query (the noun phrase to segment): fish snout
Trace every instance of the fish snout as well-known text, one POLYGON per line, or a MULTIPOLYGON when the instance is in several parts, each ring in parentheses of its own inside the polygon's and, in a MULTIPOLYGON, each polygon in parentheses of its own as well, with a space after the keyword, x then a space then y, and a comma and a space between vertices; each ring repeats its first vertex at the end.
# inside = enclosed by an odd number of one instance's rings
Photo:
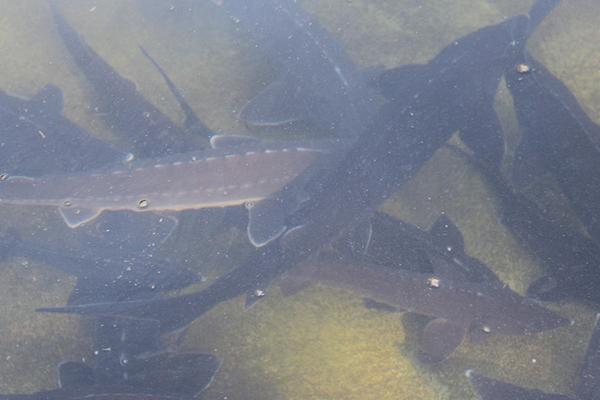
POLYGON ((530 307, 530 311, 527 318, 523 321, 524 334, 530 334, 543 332, 543 331, 555 329, 560 327, 573 325, 573 321, 558 314, 553 311, 541 306, 537 300, 529 298, 524 298, 524 306, 530 307))

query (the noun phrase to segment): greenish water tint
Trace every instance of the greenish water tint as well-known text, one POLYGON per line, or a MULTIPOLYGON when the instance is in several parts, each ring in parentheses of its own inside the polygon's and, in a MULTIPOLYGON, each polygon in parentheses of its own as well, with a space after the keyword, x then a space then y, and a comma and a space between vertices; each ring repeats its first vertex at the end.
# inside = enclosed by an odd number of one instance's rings
MULTIPOLYGON (((530 337, 496 337, 482 344, 465 343, 447 360, 436 366, 422 366, 412 360, 419 319, 406 315, 365 310, 362 299, 347 292, 316 287, 284 299, 275 288, 255 307, 245 311, 242 298, 223 303, 190 325, 183 348, 212 352, 223 360, 222 368, 203 399, 460 399, 475 398, 463 371, 470 368, 509 382, 559 393, 571 393, 594 320, 595 310, 572 302, 548 307, 576 321, 574 325, 530 337)), ((236 117, 240 109, 273 73, 266 57, 236 33, 227 19, 208 1, 111 0, 101 1, 58 2, 65 16, 97 52, 122 75, 134 81, 142 95, 177 122, 184 117, 154 69, 138 50, 138 44, 147 48, 184 91, 188 102, 207 124, 219 131, 245 133, 236 117)), ((458 37, 527 10, 531 1, 440 1, 307 0, 300 3, 323 23, 342 43, 356 63, 365 68, 425 62, 458 37)), ((55 387, 55 366, 64 359, 79 360, 90 356, 90 337, 80 327, 80 318, 35 314, 34 308, 64 304, 75 280, 20 258, 3 262, 0 278, 0 392, 24 393, 55 387)), ((402 191, 384 204, 384 211, 427 229, 443 211, 463 230, 468 253, 486 262, 506 282, 520 294, 542 271, 536 261, 498 221, 494 202, 479 173, 451 152, 442 149, 402 191)), ((99 137, 119 145, 119 141, 90 106, 90 89, 66 53, 54 29, 46 0, 0 0, 0 89, 29 98, 45 84, 52 83, 64 90, 65 115, 99 137)), ((528 49, 572 90, 592 119, 600 122, 600 33, 597 28, 600 8, 594 0, 563 1, 532 37, 528 49)), ((215 232, 210 238, 178 237, 179 244, 195 269, 212 279, 244 259, 247 250, 242 231, 215 232)), ((45 225, 61 223, 51 211, 3 206, 0 210, 1 226, 14 226, 25 233, 45 225)), ((509 103, 501 90, 496 104, 501 116, 509 103)))

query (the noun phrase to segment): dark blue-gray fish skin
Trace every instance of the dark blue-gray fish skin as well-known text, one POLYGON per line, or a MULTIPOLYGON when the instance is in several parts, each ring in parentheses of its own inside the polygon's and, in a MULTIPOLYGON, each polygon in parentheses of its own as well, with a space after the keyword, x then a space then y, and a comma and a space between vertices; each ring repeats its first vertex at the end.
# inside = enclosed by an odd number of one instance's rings
MULTIPOLYGON (((438 218, 429 231, 423 230, 416 226, 381 212, 376 212, 370 220, 371 234, 367 249, 360 256, 368 257, 370 262, 390 266, 422 273, 435 273, 448 278, 483 283, 499 283, 498 278, 483 262, 466 254, 462 233, 449 217, 442 215, 438 218)), ((357 254, 350 253, 352 257, 357 254)))
POLYGON ((17 174, 36 176, 51 172, 74 172, 97 168, 124 158, 124 154, 107 144, 97 139, 62 115, 63 107, 63 96, 60 89, 48 84, 29 100, 19 98, 0 91, 0 127, 2 134, 0 141, 0 173, 17 174))
POLYGON ((137 90, 134 83, 122 77, 94 51, 68 23, 60 14, 55 5, 51 1, 51 6, 56 27, 63 42, 75 62, 93 88, 99 112, 105 119, 110 128, 125 140, 129 141, 136 156, 143 158, 184 152, 201 148, 199 140, 201 136, 210 136, 203 125, 197 125, 193 127, 200 129, 200 134, 195 136, 192 132, 180 128, 152 104, 145 100, 137 90))
POLYGON ((94 400, 108 399, 115 400, 193 400, 210 385, 220 366, 219 360, 214 355, 190 352, 187 353, 164 353, 144 359, 130 360, 131 364, 124 368, 128 370, 128 378, 121 382, 114 382, 104 383, 98 380, 93 369, 83 363, 75 362, 63 362, 59 367, 59 388, 30 394, 0 394, 0 400, 81 400, 85 399, 94 400))
POLYGON ((512 95, 522 135, 522 139, 517 150, 515 166, 515 178, 522 182, 529 182, 534 171, 548 172, 553 176, 575 212, 592 237, 600 244, 600 156, 600 127, 591 121, 568 88, 539 62, 530 56, 521 59, 521 68, 527 67, 528 72, 519 72, 517 65, 506 72, 507 85, 512 95))
POLYGON ((78 278, 78 282, 70 296, 69 304, 84 304, 93 302, 130 300, 155 296, 158 292, 171 290, 180 289, 197 282, 199 278, 198 274, 177 264, 152 257, 148 254, 126 255, 117 251, 103 253, 87 246, 80 251, 61 251, 45 247, 36 241, 30 241, 22 239, 16 233, 8 231, 0 239, 0 252, 3 259, 10 257, 24 257, 35 262, 39 262, 78 278))
POLYGON ((351 258, 335 256, 327 258, 322 256, 316 260, 308 261, 289 270, 284 276, 283 283, 290 282, 292 289, 315 282, 352 291, 397 308, 435 318, 424 329, 421 340, 421 350, 424 354, 423 358, 432 361, 440 361, 447 357, 462 341, 465 335, 469 334, 476 338, 495 335, 528 335, 570 324, 570 321, 517 294, 499 280, 476 282, 466 280, 464 275, 441 272, 432 274, 407 271, 399 268, 371 265, 360 257, 355 256, 351 258))
POLYGON ((304 208, 293 216, 296 220, 288 234, 260 249, 243 265, 216 280, 213 284, 203 291, 173 298, 123 303, 39 309, 46 312, 63 312, 96 315, 118 315, 156 319, 161 321, 161 328, 165 333, 182 328, 219 303, 244 294, 250 294, 249 303, 260 298, 273 279, 319 251, 333 240, 361 223, 387 198, 413 176, 454 133, 464 125, 464 121, 456 116, 461 114, 462 105, 458 100, 471 95, 470 90, 474 81, 483 81, 488 77, 493 80, 500 76, 508 65, 512 65, 523 50, 526 41, 514 42, 515 24, 525 32, 519 32, 519 37, 526 38, 531 31, 526 15, 497 25, 483 28, 451 44, 425 67, 431 74, 424 74, 415 89, 393 100, 380 110, 371 127, 363 133, 341 161, 324 177, 318 177, 321 189, 316 191, 304 208))
MULTIPOLYGON (((439 88, 446 91, 443 95, 454 93, 454 110, 445 117, 448 124, 455 124, 460 130, 460 137, 474 152, 477 158, 496 166, 500 166, 505 148, 502 129, 494 108, 494 98, 506 66, 511 64, 522 52, 529 36, 546 15, 558 4, 559 0, 538 0, 532 7, 528 16, 521 15, 509 19, 499 24, 481 29, 455 41, 453 45, 447 47, 426 65, 405 65, 385 72, 375 81, 385 97, 398 101, 409 98, 406 93, 418 93, 422 85, 428 85, 427 78, 441 72, 444 77, 437 84, 439 88), (457 86, 452 88, 453 82, 462 82, 457 86)), ((421 98, 421 104, 439 104, 438 98, 421 98)))
MULTIPOLYGON (((533 282, 528 289, 528 295, 544 301, 554 301, 570 298, 597 305, 600 304, 600 294, 597 289, 600 284, 600 277, 597 272, 600 261, 600 245, 578 230, 557 223, 536 203, 514 189, 501 172, 492 166, 476 161, 467 156, 467 161, 475 161, 474 164, 483 175, 492 192, 497 203, 500 220, 519 240, 527 248, 534 254, 546 271, 547 275, 533 282)), ((459 154, 465 154, 459 150, 459 154)))
POLYGON ((316 18, 305 11, 293 0, 273 0, 259 1, 226 0, 218 2, 221 9, 228 14, 236 24, 236 29, 253 39, 257 45, 278 68, 279 77, 248 103, 241 113, 241 118, 249 127, 266 128, 273 126, 283 126, 301 123, 325 132, 351 138, 357 137, 367 125, 374 109, 368 87, 356 67, 340 45, 329 32, 320 25, 316 18))

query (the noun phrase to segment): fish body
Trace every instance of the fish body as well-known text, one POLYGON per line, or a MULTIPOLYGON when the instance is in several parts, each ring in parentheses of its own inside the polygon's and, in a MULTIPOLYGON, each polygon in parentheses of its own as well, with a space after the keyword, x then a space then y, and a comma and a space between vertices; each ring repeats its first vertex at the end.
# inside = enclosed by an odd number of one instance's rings
MULTIPOLYGON (((437 274, 453 280, 462 279, 474 282, 498 282, 497 276, 481 261, 468 255, 465 250, 464 239, 461 231, 447 215, 441 215, 429 230, 424 230, 416 226, 381 212, 375 212, 370 221, 370 235, 366 249, 361 256, 367 256, 371 262, 417 272, 437 274)), ((357 256, 355 251, 350 257, 357 256)))
POLYGON ((215 2, 235 23, 236 29, 252 39, 278 69, 278 78, 252 99, 241 112, 241 120, 251 127, 264 128, 302 123, 322 131, 346 137, 355 138, 362 133, 367 124, 373 110, 372 100, 365 80, 343 48, 316 18, 301 8, 297 1, 289 0, 272 0, 260 1, 227 0, 215 2))
MULTIPOLYGON (((247 304, 251 304, 264 295, 264 291, 275 278, 318 252, 324 247, 368 218, 380 204, 412 177, 457 130, 464 126, 465 121, 456 117, 462 110, 461 98, 472 96, 473 82, 499 79, 507 65, 514 64, 514 60, 520 53, 531 30, 526 15, 514 20, 483 28, 451 44, 427 65, 403 95, 395 97, 378 112, 371 125, 324 177, 318 176, 320 190, 316 190, 308 202, 291 217, 290 229, 280 238, 257 250, 244 265, 219 278, 205 290, 172 298, 124 303, 111 303, 44 309, 39 311, 74 313, 89 315, 115 315, 159 319, 164 333, 184 327, 217 304, 243 294, 248 294, 247 304), (519 35, 524 39, 515 44, 513 28, 520 28, 519 35)), ((556 1, 540 0, 540 4, 552 6, 556 1)))
POLYGON ((0 203, 58 207, 69 226, 76 227, 93 219, 104 210, 155 211, 176 211, 237 205, 264 199, 281 188, 303 172, 323 154, 323 149, 288 145, 279 146, 246 146, 242 148, 225 150, 217 149, 179 155, 168 158, 142 161, 119 166, 111 170, 99 170, 85 173, 62 175, 51 175, 34 178, 10 177, 0 183, 0 203))
POLYGON ((72 58, 94 90, 95 106, 110 128, 122 138, 128 142, 136 156, 142 158, 155 157, 191 151, 201 148, 201 143, 198 139, 203 136, 210 138, 211 134, 195 115, 190 115, 191 108, 186 107, 184 111, 187 115, 186 120, 192 124, 187 128, 181 128, 152 104, 143 98, 133 82, 123 77, 115 70, 92 49, 59 12, 52 1, 51 6, 57 31, 72 58))
POLYGON ((0 140, 0 174, 11 174, 18 171, 29 176, 36 176, 49 173, 72 172, 92 169, 124 159, 124 154, 111 146, 97 139, 62 115, 63 107, 63 93, 57 86, 47 85, 30 99, 22 99, 0 91, 0 126, 2 133, 0 140))
POLYGON ((104 251, 94 252, 94 248, 85 248, 80 251, 63 249, 60 251, 46 247, 37 241, 20 238, 16 233, 10 231, 0 236, 0 251, 2 259, 10 257, 23 257, 59 270, 69 275, 77 277, 78 281, 69 298, 69 304, 81 304, 104 301, 120 301, 151 297, 162 291, 181 289, 198 281, 199 275, 185 268, 180 264, 167 261, 149 254, 139 253, 127 255, 104 251))
POLYGON ((600 177, 597 172, 600 168, 600 126, 591 121, 574 96, 564 84, 533 57, 527 55, 519 65, 527 65, 528 72, 519 72, 516 65, 506 72, 507 85, 512 95, 523 139, 517 148, 514 177, 520 182, 530 182, 533 174, 547 172, 553 176, 575 212, 594 240, 600 243, 600 177))
POLYGON ((422 343, 432 343, 422 348, 429 356, 438 361, 446 357, 453 348, 443 348, 447 345, 460 343, 464 334, 469 333, 478 338, 495 335, 529 335, 562 326, 569 325, 570 321, 517 294, 505 285, 500 284, 480 283, 458 280, 450 280, 441 275, 420 273, 364 263, 354 259, 333 259, 314 262, 307 262, 288 271, 283 279, 309 283, 317 282, 328 286, 342 288, 396 308, 435 318, 429 325, 448 326, 447 333, 452 333, 448 340, 437 328, 434 334, 426 327, 423 334, 433 336, 423 338, 422 343), (462 336, 457 338, 451 336, 455 333, 462 336))
POLYGON ((189 352, 187 353, 163 353, 143 359, 129 360, 132 364, 124 368, 128 370, 127 379, 123 382, 102 383, 96 376, 96 371, 83 363, 75 362, 64 362, 59 365, 59 388, 30 394, 0 394, 0 399, 5 400, 82 400, 86 399, 99 400, 192 400, 210 385, 220 366, 219 360, 214 355, 189 352))

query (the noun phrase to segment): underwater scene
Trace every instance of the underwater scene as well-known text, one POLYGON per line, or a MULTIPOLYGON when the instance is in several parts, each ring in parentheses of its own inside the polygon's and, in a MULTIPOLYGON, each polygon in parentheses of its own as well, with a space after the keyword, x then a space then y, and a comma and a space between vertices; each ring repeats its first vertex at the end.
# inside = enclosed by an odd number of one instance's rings
POLYGON ((600 398, 600 14, 600 3, 593 0, 170 0, 0 0, 0 400, 229 400, 372 399, 591 400, 600 398))

